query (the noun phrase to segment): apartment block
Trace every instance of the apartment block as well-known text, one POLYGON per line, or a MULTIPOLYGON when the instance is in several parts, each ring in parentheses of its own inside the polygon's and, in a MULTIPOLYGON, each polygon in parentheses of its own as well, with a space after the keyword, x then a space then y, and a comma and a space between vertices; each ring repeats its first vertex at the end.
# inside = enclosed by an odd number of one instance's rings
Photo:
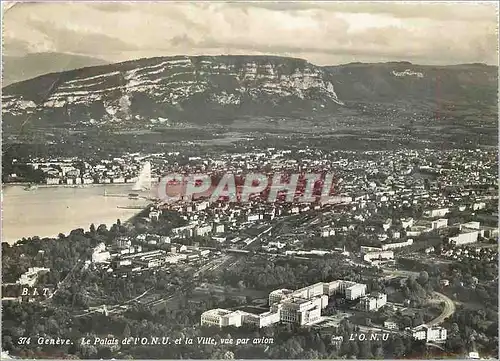
POLYGON ((444 228, 448 226, 448 219, 444 218, 441 218, 437 220, 431 222, 431 228, 433 229, 437 229, 444 228))
POLYGON ((20 277, 16 282, 17 284, 24 285, 31 287, 35 285, 38 278, 39 273, 44 272, 50 272, 50 268, 34 267, 30 267, 27 272, 26 272, 20 276, 20 277))
POLYGON ((251 324, 255 325, 260 328, 267 327, 271 325, 280 321, 280 311, 278 308, 277 310, 273 310, 260 314, 254 314, 245 312, 241 312, 242 316, 242 324, 251 324))
POLYGON ((413 239, 408 239, 407 241, 395 243, 390 243, 384 244, 381 246, 382 250, 386 250, 400 248, 412 245, 413 243, 413 239))
POLYGON ((269 304, 270 306, 276 303, 280 302, 284 299, 290 296, 293 292, 292 290, 286 289, 277 289, 279 290, 272 291, 269 295, 269 304))
POLYGON ((441 327, 437 326, 428 326, 424 324, 419 326, 412 329, 412 335, 414 339, 419 340, 426 340, 427 342, 432 341, 445 341, 447 338, 447 330, 441 327))
POLYGON ((360 308, 364 310, 365 311, 372 311, 377 310, 382 307, 387 303, 387 295, 383 293, 375 293, 361 298, 360 303, 360 308))
POLYGON ((449 237, 449 243, 456 246, 461 245, 476 243, 480 234, 480 231, 471 231, 473 232, 462 233, 454 237, 449 237))
POLYGON ((303 298, 308 299, 318 296, 323 295, 323 283, 316 283, 316 284, 302 288, 293 292, 293 297, 303 298))
POLYGON ((384 324, 384 328, 390 329, 394 329, 394 330, 398 328, 398 326, 395 322, 391 321, 385 321, 384 324))
POLYGON ((364 261, 369 262, 373 261, 374 260, 385 260, 394 259, 394 252, 392 251, 382 251, 378 252, 370 252, 363 255, 363 257, 364 261))
POLYGON ((282 307, 280 311, 280 321, 290 323, 295 323, 302 325, 313 323, 319 321, 321 318, 321 311, 323 303, 322 297, 317 297, 312 299, 292 298, 286 299, 281 303, 282 307))
POLYGON ((441 208, 437 209, 434 209, 425 211, 424 214, 427 217, 442 217, 449 213, 449 208, 441 208))
POLYGON ((217 326, 220 327, 231 326, 240 327, 242 319, 241 314, 237 311, 232 311, 221 309, 214 309, 202 313, 201 318, 201 325, 217 326))
POLYGON ((471 221, 466 223, 460 224, 459 228, 462 232, 462 229, 468 229, 479 230, 480 228, 480 222, 475 221, 471 221))
POLYGON ((414 223, 414 219, 412 218, 408 218, 406 219, 402 219, 401 222, 403 228, 405 229, 409 227, 412 227, 414 223))
POLYGON ((346 299, 350 300, 354 300, 361 297, 365 295, 366 293, 367 286, 364 284, 357 284, 350 286, 345 289, 345 295, 346 299))

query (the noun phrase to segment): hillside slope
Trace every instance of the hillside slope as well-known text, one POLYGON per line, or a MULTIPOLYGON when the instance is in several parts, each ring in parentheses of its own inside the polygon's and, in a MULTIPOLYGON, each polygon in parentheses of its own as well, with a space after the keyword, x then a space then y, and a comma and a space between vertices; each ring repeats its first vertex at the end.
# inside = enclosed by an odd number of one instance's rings
POLYGON ((32 53, 24 56, 3 56, 3 71, 2 86, 4 87, 16 82, 27 80, 35 77, 40 74, 58 72, 81 68, 87 66, 93 66, 107 64, 105 60, 85 56, 59 53, 32 53))
POLYGON ((277 116, 290 117, 339 115, 345 110, 372 114, 376 117, 398 114, 432 118, 438 116, 483 118, 487 121, 496 121, 497 87, 497 68, 479 64, 448 66, 419 66, 404 62, 376 64, 356 63, 338 66, 319 67, 300 59, 269 56, 178 56, 144 59, 50 74, 7 86, 3 90, 3 120, 9 130, 27 122, 36 127, 91 127, 113 124, 140 127, 154 120, 156 124, 173 121, 189 122, 201 125, 208 123, 228 123, 241 116, 277 116))

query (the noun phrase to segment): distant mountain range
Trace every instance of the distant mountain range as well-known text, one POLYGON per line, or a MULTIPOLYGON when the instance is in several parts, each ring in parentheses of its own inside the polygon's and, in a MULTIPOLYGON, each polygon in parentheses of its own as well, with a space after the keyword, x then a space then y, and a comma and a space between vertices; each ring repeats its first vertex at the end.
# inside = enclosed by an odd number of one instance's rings
POLYGON ((22 56, 3 56, 3 73, 2 86, 4 87, 13 83, 30 79, 43 74, 58 72, 81 68, 88 66, 103 65, 109 63, 101 59, 85 56, 51 52, 46 53, 33 53, 22 56))
POLYGON ((432 117, 441 109, 448 114, 463 117, 489 117, 484 121, 496 121, 498 77, 498 68, 481 64, 445 66, 422 66, 404 62, 372 64, 355 63, 337 66, 319 67, 301 59, 271 56, 177 56, 142 59, 115 64, 95 66, 48 74, 6 86, 3 90, 3 118, 5 123, 14 126, 29 120, 32 125, 43 127, 95 127, 111 124, 125 124, 139 127, 144 124, 178 121, 197 123, 227 123, 240 116, 293 116, 340 114, 345 110, 359 112, 383 110, 380 115, 389 110, 403 114, 421 114, 432 117))

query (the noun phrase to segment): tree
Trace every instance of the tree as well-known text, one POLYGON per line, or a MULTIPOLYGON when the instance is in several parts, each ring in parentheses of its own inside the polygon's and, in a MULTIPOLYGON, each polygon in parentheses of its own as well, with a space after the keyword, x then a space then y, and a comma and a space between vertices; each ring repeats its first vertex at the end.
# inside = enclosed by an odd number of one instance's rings
POLYGON ((357 342, 351 342, 353 341, 349 342, 349 348, 348 355, 352 357, 352 356, 357 357, 359 353, 359 347, 357 342))
POLYGON ((13 340, 12 342, 12 337, 7 335, 8 336, 3 336, 3 348, 7 351, 9 351, 13 349, 14 345, 13 340))
POLYGON ((129 338, 131 334, 130 328, 128 324, 128 322, 125 326, 123 333, 123 338, 129 338))
POLYGON ((416 313, 414 318, 413 321, 413 326, 415 327, 420 325, 424 323, 423 317, 421 313, 419 312, 417 313, 416 313))
POLYGON ((317 350, 309 349, 303 353, 303 358, 306 359, 319 359, 321 355, 319 353, 317 350))
POLYGON ((423 286, 426 285, 429 279, 429 276, 427 272, 425 271, 421 271, 418 278, 418 283, 423 286))
POLYGON ((375 355, 374 355, 376 359, 384 359, 384 352, 382 347, 380 346, 378 347, 377 347, 375 351, 375 355))
POLYGON ((399 358, 405 354, 405 347, 404 343, 401 338, 400 339, 399 337, 394 340, 393 349, 393 353, 395 357, 399 358))
POLYGON ((359 357, 363 359, 369 359, 373 358, 373 355, 371 349, 371 344, 369 341, 365 341, 360 343, 360 348, 359 357))
POLYGON ((105 224, 101 224, 101 226, 100 224, 97 230, 97 233, 103 235, 107 232, 107 226, 105 224))
POLYGON ((90 232, 93 234, 95 234, 96 230, 96 228, 94 224, 92 223, 90 226, 90 232))

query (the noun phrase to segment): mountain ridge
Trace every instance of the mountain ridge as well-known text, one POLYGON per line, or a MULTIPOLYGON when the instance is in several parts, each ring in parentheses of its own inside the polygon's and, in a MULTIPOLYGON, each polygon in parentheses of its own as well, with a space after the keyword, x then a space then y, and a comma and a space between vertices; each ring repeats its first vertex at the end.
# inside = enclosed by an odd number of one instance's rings
POLYGON ((32 79, 6 86, 3 90, 3 116, 12 125, 29 115, 40 125, 55 124, 69 126, 96 126, 108 123, 135 123, 140 125, 152 119, 171 119, 198 123, 228 121, 242 115, 287 116, 297 114, 336 114, 347 108, 371 107, 375 104, 400 105, 405 112, 423 112, 430 115, 442 103, 460 107, 491 107, 496 101, 498 82, 498 67, 479 64, 441 66, 412 64, 408 62, 371 63, 355 63, 333 66, 317 66, 303 59, 263 55, 179 56, 136 59, 114 64, 94 66, 42 75, 32 79), (206 120, 199 120, 200 115, 204 115, 206 120))
MULTIPOLYGON (((195 57, 254 57, 259 58, 259 57, 283 59, 289 59, 306 62, 321 68, 332 68, 359 65, 369 66, 390 65, 405 65, 421 67, 439 68, 473 66, 484 67, 494 69, 498 69, 498 66, 484 63, 465 63, 438 65, 432 64, 418 64, 403 60, 399 61, 375 62, 352 62, 333 65, 318 65, 308 61, 303 58, 290 57, 274 55, 218 55, 214 56, 208 55, 196 55, 195 57)), ((91 57, 77 56, 83 58, 87 58, 102 62, 104 64, 91 64, 64 70, 57 70, 51 71, 25 79, 10 83, 1 87, 3 90, 16 84, 26 82, 37 79, 42 78, 46 76, 63 73, 70 73, 81 70, 91 68, 96 68, 117 65, 140 62, 140 61, 149 60, 171 58, 186 57, 186 55, 175 55, 173 56, 161 56, 140 58, 111 63, 106 63, 105 60, 91 57)), ((11 56, 4 56, 4 58, 17 59, 25 57, 11 56)), ((41 54, 45 55, 47 53, 33 53, 28 56, 41 54)), ((49 53, 54 55, 59 53, 49 53)), ((65 56, 69 54, 61 54, 65 56)))
POLYGON ((22 56, 3 55, 3 69, 2 88, 14 83, 33 79, 45 74, 58 72, 92 66, 109 64, 108 62, 102 59, 86 56, 73 54, 50 52, 32 53, 22 56))

